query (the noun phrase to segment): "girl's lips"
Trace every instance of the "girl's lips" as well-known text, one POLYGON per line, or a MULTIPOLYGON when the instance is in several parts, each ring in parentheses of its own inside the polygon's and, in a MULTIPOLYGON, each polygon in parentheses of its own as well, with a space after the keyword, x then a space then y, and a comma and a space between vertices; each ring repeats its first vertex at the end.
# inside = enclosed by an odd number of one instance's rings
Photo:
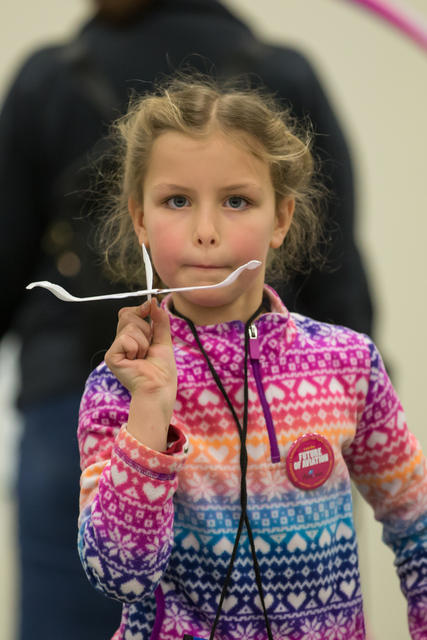
POLYGON ((190 268, 194 268, 208 270, 212 270, 223 269, 226 267, 215 265, 189 265, 190 268))

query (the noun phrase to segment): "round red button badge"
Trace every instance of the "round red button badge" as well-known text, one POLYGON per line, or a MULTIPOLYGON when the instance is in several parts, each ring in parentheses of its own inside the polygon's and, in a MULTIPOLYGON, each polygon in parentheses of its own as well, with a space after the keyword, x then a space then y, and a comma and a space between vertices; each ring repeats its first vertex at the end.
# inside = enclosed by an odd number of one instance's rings
POLYGON ((288 477, 295 486, 301 489, 308 490, 315 489, 325 483, 332 471, 334 463, 334 456, 332 448, 327 439, 320 435, 314 433, 301 436, 294 442, 289 450, 286 460, 286 465, 288 477))

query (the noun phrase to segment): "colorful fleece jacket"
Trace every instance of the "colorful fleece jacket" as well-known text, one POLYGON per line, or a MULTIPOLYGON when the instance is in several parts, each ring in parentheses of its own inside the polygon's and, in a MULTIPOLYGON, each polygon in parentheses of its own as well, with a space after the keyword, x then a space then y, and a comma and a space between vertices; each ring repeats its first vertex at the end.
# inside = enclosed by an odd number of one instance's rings
MULTIPOLYGON (((266 289, 272 309, 255 321, 260 349, 258 367, 274 426, 275 438, 269 433, 253 367, 249 364, 248 486, 248 512, 253 531, 273 640, 363 640, 365 635, 350 482, 351 477, 384 525, 384 540, 394 551, 402 589, 408 600, 409 624, 413 640, 427 639, 427 467, 415 437, 407 430, 404 414, 376 348, 366 336, 289 313, 272 290, 266 289), (334 467, 326 482, 314 490, 304 490, 291 483, 285 463, 294 442, 306 432, 326 437, 334 453, 334 467), (276 440, 281 458, 271 461, 276 440)), ((150 450, 126 432, 130 395, 103 363, 90 375, 81 404, 79 439, 82 466, 79 553, 90 582, 108 596, 124 602, 122 620, 113 640, 181 640, 186 633, 208 640, 233 545, 240 514, 240 441, 236 425, 185 320, 170 314, 179 383, 179 389, 170 433, 175 442, 167 454, 150 450)), ((267 636, 247 536, 244 531, 215 638, 222 640, 265 640, 267 636)), ((239 321, 198 328, 199 336, 240 418, 243 411, 244 325, 239 321)))

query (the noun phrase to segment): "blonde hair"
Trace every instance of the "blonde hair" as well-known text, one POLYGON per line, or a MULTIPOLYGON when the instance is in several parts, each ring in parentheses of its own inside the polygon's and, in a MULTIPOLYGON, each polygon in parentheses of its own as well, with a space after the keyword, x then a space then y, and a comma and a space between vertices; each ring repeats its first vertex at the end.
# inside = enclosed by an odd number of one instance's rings
POLYGON ((173 79, 153 93, 134 100, 125 116, 119 119, 112 127, 112 136, 118 163, 110 191, 110 204, 99 234, 99 239, 110 274, 115 280, 123 280, 132 285, 143 283, 144 273, 140 249, 128 210, 129 196, 140 204, 143 194, 143 183, 154 141, 161 134, 167 131, 176 131, 192 137, 205 137, 215 129, 235 137, 237 143, 246 145, 249 151, 269 164, 277 202, 288 195, 295 198, 295 210, 292 223, 282 247, 269 259, 268 271, 277 280, 278 276, 285 279, 292 271, 307 271, 310 264, 319 261, 318 240, 321 230, 319 206, 324 190, 320 184, 314 184, 314 160, 310 151, 311 137, 309 129, 301 138, 297 133, 295 123, 287 111, 279 107, 272 97, 251 89, 243 89, 229 83, 221 86, 213 80, 194 76, 173 79))

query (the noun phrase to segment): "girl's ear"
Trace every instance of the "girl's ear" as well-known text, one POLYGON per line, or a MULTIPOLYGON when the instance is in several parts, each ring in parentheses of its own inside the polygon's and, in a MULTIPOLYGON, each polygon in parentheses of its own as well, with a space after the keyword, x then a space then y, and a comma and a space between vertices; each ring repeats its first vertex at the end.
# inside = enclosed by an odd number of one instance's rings
POLYGON ((144 214, 143 209, 141 204, 137 203, 135 199, 129 196, 128 203, 128 208, 130 215, 132 219, 134 230, 138 239, 140 246, 143 242, 148 248, 148 240, 146 230, 144 224, 144 214))
POLYGON ((295 207, 295 199, 290 196, 282 198, 277 204, 276 209, 275 223, 270 242, 270 247, 275 249, 281 246, 287 234, 291 224, 295 207))

